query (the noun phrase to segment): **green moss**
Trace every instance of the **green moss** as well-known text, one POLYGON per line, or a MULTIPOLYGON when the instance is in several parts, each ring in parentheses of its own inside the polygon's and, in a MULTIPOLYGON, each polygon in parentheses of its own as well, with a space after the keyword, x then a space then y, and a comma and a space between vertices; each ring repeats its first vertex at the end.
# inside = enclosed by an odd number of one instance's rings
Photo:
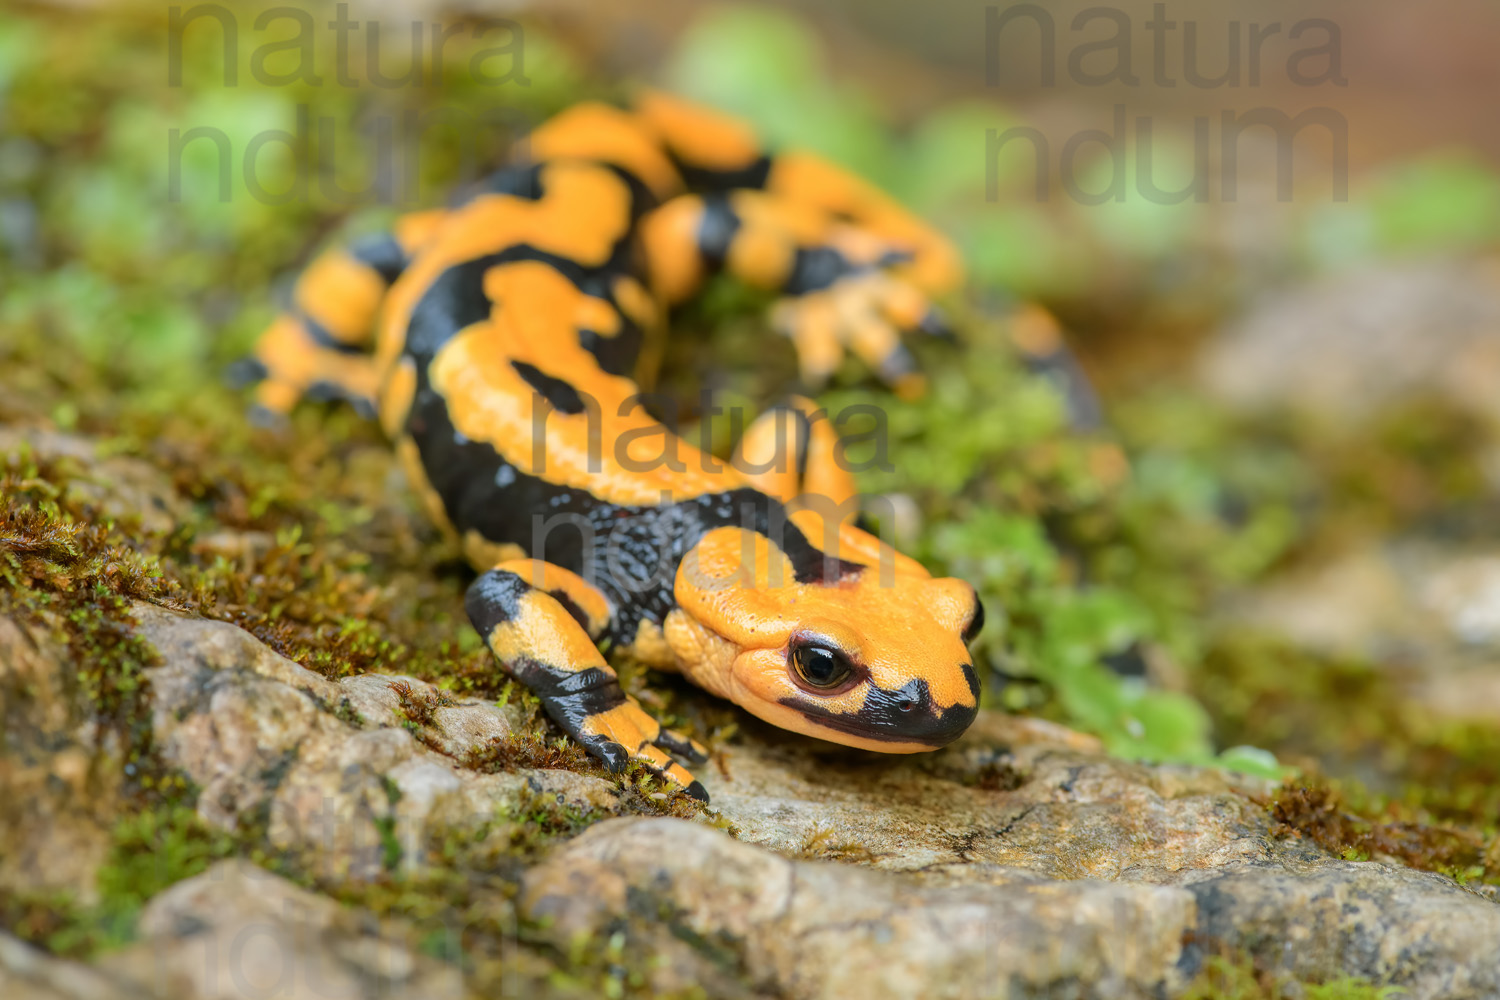
POLYGON ((238 854, 238 844, 233 836, 206 828, 191 807, 179 804, 166 804, 125 815, 113 829, 111 851, 97 878, 98 902, 85 906, 64 895, 8 899, 4 908, 5 924, 21 936, 64 956, 85 957, 123 945, 133 940, 140 911, 148 900, 177 882, 203 872, 212 862, 238 854))
POLYGON ((74 712, 121 737, 129 793, 147 797, 159 771, 152 760, 142 671, 157 661, 155 650, 135 633, 130 604, 138 600, 173 607, 185 607, 182 587, 168 577, 159 560, 150 550, 156 540, 143 537, 135 525, 117 525, 100 519, 92 505, 67 487, 78 472, 75 462, 43 463, 25 449, 18 453, 0 456, 0 610, 46 632, 55 632, 66 644, 69 661, 77 666, 63 679, 74 712))
POLYGON ((1256 967, 1253 961, 1243 958, 1216 957, 1208 960, 1202 969, 1181 995, 1182 1000, 1282 1000, 1293 997, 1303 1000, 1396 1000, 1406 993, 1398 987, 1377 985, 1366 980, 1343 978, 1320 983, 1297 982, 1283 976, 1276 976, 1256 967))
POLYGON ((1392 855, 1412 865, 1459 876, 1500 880, 1500 868, 1495 867, 1496 815, 1500 813, 1500 731, 1490 724, 1440 721, 1409 700, 1389 673, 1357 659, 1317 656, 1279 640, 1244 632, 1227 632, 1215 643, 1196 679, 1224 737, 1275 747, 1316 782, 1320 814, 1335 800, 1350 813, 1351 826, 1331 827, 1319 819, 1315 839, 1337 855, 1346 847, 1392 855), (1361 761, 1364 781, 1328 779, 1356 760, 1361 761))
POLYGON ((1268 805, 1280 836, 1306 837, 1333 854, 1348 860, 1389 859, 1412 867, 1446 874, 1459 881, 1492 880, 1500 884, 1500 869, 1491 868, 1495 855, 1495 838, 1488 839, 1473 830, 1438 825, 1428 821, 1394 818, 1401 810, 1391 810, 1386 819, 1373 819, 1355 812, 1361 805, 1368 811, 1369 802, 1360 803, 1328 784, 1288 783, 1268 805))

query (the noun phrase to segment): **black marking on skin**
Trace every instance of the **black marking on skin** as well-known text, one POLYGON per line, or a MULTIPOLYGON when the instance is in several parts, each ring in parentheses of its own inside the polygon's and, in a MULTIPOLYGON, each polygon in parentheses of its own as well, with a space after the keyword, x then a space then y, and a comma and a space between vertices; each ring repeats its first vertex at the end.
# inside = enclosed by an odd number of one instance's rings
POLYGON ((405 349, 422 368, 455 333, 473 324, 489 318, 495 305, 485 294, 483 276, 491 268, 502 264, 526 261, 538 261, 551 266, 575 285, 580 285, 584 278, 583 269, 571 260, 522 244, 455 265, 439 275, 423 293, 413 309, 406 334, 405 349))
POLYGON ((972 697, 977 705, 980 693, 980 684, 977 674, 972 665, 967 663, 962 666, 964 678, 970 690, 972 697))
POLYGON ((592 633, 588 614, 564 591, 559 589, 547 591, 548 595, 554 599, 587 631, 592 633))
POLYGON ((762 155, 745 166, 728 170, 707 168, 687 163, 668 151, 689 190, 699 192, 719 192, 737 189, 759 190, 764 188, 772 167, 772 159, 768 156, 762 155))
POLYGON ((810 721, 830 730, 882 742, 915 743, 937 748, 950 743, 964 732, 977 716, 977 702, 973 705, 956 704, 939 711, 933 703, 926 680, 917 678, 895 691, 887 691, 873 685, 869 686, 863 706, 856 713, 841 713, 832 711, 806 699, 790 697, 780 699, 780 703, 799 712, 810 721))
POLYGON ((607 770, 617 774, 625 769, 631 758, 629 751, 622 745, 603 736, 583 738, 581 742, 600 758, 607 770))
POLYGON ((579 713, 578 718, 599 714, 626 704, 627 699, 620 687, 617 679, 611 672, 599 667, 590 667, 579 670, 554 667, 523 656, 516 663, 507 665, 514 677, 545 702, 565 699, 570 707, 579 713))
POLYGON ((506 195, 530 201, 540 200, 546 192, 541 181, 542 164, 512 164, 495 171, 479 182, 456 192, 449 202, 449 208, 460 208, 485 195, 506 195))
POLYGON ((517 574, 506 570, 491 570, 478 577, 466 592, 465 609, 472 623, 482 636, 487 636, 497 626, 515 620, 520 613, 521 600, 533 587, 517 574))
POLYGON ((629 189, 631 200, 631 216, 632 222, 639 220, 643 215, 660 205, 661 201, 643 180, 622 166, 612 163, 604 163, 629 189))
POLYGON ((975 610, 962 635, 962 641, 967 645, 973 641, 983 628, 985 621, 985 608, 975 592, 975 610))
POLYGON ((318 347, 340 354, 351 355, 361 355, 367 353, 364 347, 343 341, 334 336, 326 327, 298 308, 293 314, 309 337, 318 347))
POLYGON ((253 403, 246 412, 248 422, 253 426, 259 428, 280 430, 287 426, 288 420, 285 414, 274 411, 259 403, 253 403))
POLYGON ((854 271, 854 267, 840 252, 833 248, 824 246, 798 247, 790 272, 782 290, 784 295, 797 296, 823 290, 854 271))
POLYGON ((641 619, 660 625, 676 603, 672 585, 682 558, 708 531, 721 526, 745 527, 771 537, 792 561, 796 582, 811 583, 842 579, 864 568, 818 550, 786 517, 785 508, 775 499, 748 487, 660 506, 609 504, 583 490, 558 485, 508 464, 488 443, 457 438, 442 397, 429 386, 425 364, 418 367, 418 391, 406 426, 418 447, 427 476, 460 534, 472 529, 491 542, 517 544, 531 556, 575 572, 602 591, 615 609, 608 637, 625 645, 632 641, 641 619), (542 534, 534 525, 549 521, 554 527, 542 534), (609 552, 609 558, 590 562, 596 552, 609 552))
POLYGON ((455 265, 439 275, 423 293, 413 309, 406 333, 405 349, 422 368, 454 334, 471 324, 487 318, 494 307, 504 308, 504 303, 493 303, 484 293, 483 276, 491 267, 525 261, 540 262, 554 269, 583 293, 615 304, 611 292, 615 279, 622 274, 636 274, 638 268, 633 268, 633 246, 625 234, 616 243, 609 259, 598 268, 587 268, 568 258, 524 244, 517 244, 496 252, 455 265))
POLYGON ((952 341, 955 336, 942 311, 934 306, 930 306, 919 321, 917 327, 918 331, 929 336, 952 341))
POLYGON ((559 669, 524 656, 504 665, 512 676, 538 697, 547 713, 563 730, 576 738, 597 755, 612 772, 622 770, 630 758, 629 750, 603 734, 586 734, 583 729, 589 719, 628 704, 628 700, 613 673, 601 667, 589 667, 582 670, 559 669))
POLYGON ((894 382, 906 376, 916 373, 919 369, 916 359, 905 345, 897 342, 891 352, 879 363, 879 375, 887 382, 894 382))
MULTIPOLYGON (((584 718, 623 705, 626 700, 615 675, 596 666, 579 670, 543 663, 529 657, 520 657, 515 662, 503 664, 509 672, 543 701, 549 713, 570 732, 577 732, 578 725, 584 718)), ((478 577, 468 590, 465 600, 466 612, 477 631, 487 639, 495 629, 512 624, 521 613, 524 597, 537 590, 518 574, 508 570, 491 570, 478 577)), ((570 611, 576 618, 582 612, 570 611)))
POLYGON ((812 438, 812 421, 801 409, 788 403, 779 403, 770 412, 785 412, 793 415, 801 435, 797 442, 797 449, 794 457, 796 482, 799 493, 805 480, 810 454, 812 438))
POLYGON ((390 233, 379 233, 363 237, 355 241, 349 248, 349 253, 357 260, 374 270, 388 287, 395 282, 409 262, 405 252, 395 238, 390 233))
POLYGON ((363 419, 372 419, 376 412, 374 402, 368 398, 353 392, 339 383, 320 379, 308 386, 303 393, 303 399, 312 403, 344 402, 350 405, 363 419))
POLYGON ((606 336, 592 330, 580 330, 578 336, 580 345, 593 356, 603 372, 613 375, 629 375, 634 368, 644 341, 644 335, 640 328, 621 312, 621 330, 613 336, 606 336))
POLYGON ((663 728, 655 741, 657 746, 666 751, 686 758, 695 763, 703 763, 707 761, 707 756, 694 747, 693 743, 688 739, 663 728))
POLYGON ((497 253, 456 265, 440 275, 420 298, 413 310, 406 337, 406 349, 419 363, 425 355, 428 360, 459 330, 489 317, 496 305, 483 292, 483 274, 493 266, 522 261, 538 261, 551 266, 586 294, 608 301, 621 318, 621 330, 615 337, 603 337, 594 331, 580 331, 579 344, 595 356, 604 372, 625 376, 633 369, 644 339, 642 331, 621 311, 611 295, 612 278, 621 271, 589 272, 566 258, 520 244, 497 253))
POLYGON ((1074 353, 1065 344, 1046 354, 1034 354, 1020 352, 1027 371, 1047 379, 1063 394, 1069 425, 1075 431, 1093 431, 1101 429, 1105 423, 1102 405, 1088 377, 1074 353))
POLYGON ((733 211, 726 195, 709 195, 703 198, 703 209, 697 232, 697 242, 701 258, 710 268, 716 270, 721 268, 742 222, 733 211))
POLYGON ((244 357, 233 362, 225 369, 224 378, 231 388, 241 389, 262 381, 269 377, 270 371, 264 362, 254 357, 244 357))
POLYGON ((806 480, 808 464, 810 458, 812 439, 812 421, 800 408, 792 407, 791 411, 795 414, 801 433, 801 437, 796 456, 796 479, 799 491, 806 480))
POLYGON ((529 363, 513 360, 511 364, 513 369, 544 399, 556 410, 568 415, 575 415, 583 413, 585 408, 584 403, 576 388, 564 380, 543 372, 529 363))

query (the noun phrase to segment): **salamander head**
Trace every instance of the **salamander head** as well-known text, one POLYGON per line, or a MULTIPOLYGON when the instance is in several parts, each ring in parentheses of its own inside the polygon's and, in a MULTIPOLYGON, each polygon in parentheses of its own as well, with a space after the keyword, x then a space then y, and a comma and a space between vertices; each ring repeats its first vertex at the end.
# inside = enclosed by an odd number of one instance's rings
POLYGON ((725 651, 703 683, 776 726, 844 744, 883 752, 908 753, 939 748, 961 735, 977 715, 979 684, 966 646, 982 624, 982 608, 972 587, 956 579, 933 579, 905 559, 898 573, 836 560, 833 574, 798 573, 794 561, 764 535, 725 527, 707 534, 680 567, 674 589, 680 608, 725 641, 725 651))

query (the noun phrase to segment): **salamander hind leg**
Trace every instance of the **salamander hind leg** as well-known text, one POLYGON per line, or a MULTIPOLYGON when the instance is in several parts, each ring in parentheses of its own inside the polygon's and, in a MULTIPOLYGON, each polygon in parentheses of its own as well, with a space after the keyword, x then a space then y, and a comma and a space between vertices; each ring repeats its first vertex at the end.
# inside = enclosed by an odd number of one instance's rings
POLYGON ((781 294, 771 314, 774 327, 793 340, 802 379, 811 389, 824 385, 851 352, 903 395, 919 395, 925 384, 901 336, 908 331, 942 334, 947 330, 910 266, 916 255, 910 244, 781 195, 745 189, 675 198, 647 216, 641 234, 656 293, 670 305, 691 297, 708 273, 720 268, 748 284, 781 294))
POLYGON ((231 381, 254 385, 253 415, 263 423, 277 423, 302 400, 345 400, 366 416, 374 416, 379 377, 372 351, 376 319, 387 292, 409 262, 412 253, 442 219, 440 212, 423 212, 401 217, 392 233, 373 234, 320 254, 295 281, 286 307, 259 338, 250 355, 230 369, 231 381))
POLYGON ((667 755, 666 750, 703 761, 707 752, 694 741, 662 727, 624 691, 590 635, 601 630, 607 619, 601 595, 575 574, 549 564, 519 560, 506 562, 480 576, 469 589, 465 605, 472 622, 504 669, 538 697, 550 718, 613 771, 622 771, 631 759, 683 787, 690 794, 706 802, 708 794, 694 776, 667 755))

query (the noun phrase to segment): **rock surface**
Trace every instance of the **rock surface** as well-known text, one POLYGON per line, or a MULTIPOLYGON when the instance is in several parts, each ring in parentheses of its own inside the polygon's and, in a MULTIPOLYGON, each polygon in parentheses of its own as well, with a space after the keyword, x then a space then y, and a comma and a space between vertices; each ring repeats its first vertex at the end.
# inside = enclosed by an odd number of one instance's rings
POLYGON ((1227 618, 1279 633, 1319 653, 1364 658, 1390 668, 1401 681, 1404 694, 1443 719, 1500 722, 1500 551, 1488 542, 1412 538, 1373 543, 1348 552, 1330 562, 1278 578, 1237 599, 1224 610, 1227 618))
MULTIPOLYGON (((1151 768, 1110 759, 1068 732, 992 715, 954 748, 933 756, 890 763, 750 741, 728 755, 729 774, 704 777, 717 807, 737 828, 741 844, 679 820, 610 820, 588 831, 527 876, 525 901, 533 915, 552 917, 563 935, 613 926, 631 913, 669 913, 672 933, 719 941, 771 991, 797 997, 1004 996, 1071 996, 1171 996, 1220 946, 1249 952, 1267 968, 1300 978, 1361 977, 1401 985, 1411 997, 1487 997, 1500 991, 1500 904, 1441 877, 1378 863, 1336 860, 1298 839, 1278 839, 1251 783, 1192 768, 1151 768), (788 859, 786 855, 854 861, 855 865, 788 859)), ((631 927, 644 940, 666 948, 659 927, 631 927)))
POLYGON ((159 535, 169 533, 181 520, 185 505, 168 476, 145 460, 121 455, 101 454, 98 445, 89 439, 36 426, 0 426, 0 455, 26 450, 41 460, 73 462, 88 474, 69 479, 67 490, 70 497, 90 506, 102 517, 119 520, 135 520, 146 535, 159 535))
MULTIPOLYGON (((1484 997, 1500 991, 1500 904, 1441 877, 1377 863, 1336 860, 1296 838, 1277 838, 1258 782, 1194 768, 1145 766, 1110 759, 1088 738, 1044 723, 987 714, 959 744, 938 754, 890 759, 835 749, 756 727, 703 773, 720 823, 731 823, 739 840, 703 822, 661 819, 605 820, 555 852, 524 877, 523 905, 564 947, 575 935, 625 932, 627 944, 665 957, 652 974, 661 990, 728 977, 753 993, 799 997, 1004 995, 1161 996, 1182 988, 1214 947, 1244 949, 1275 970, 1301 977, 1359 976, 1399 984, 1413 997, 1484 997)), ((477 830, 526 795, 542 794, 603 813, 617 811, 617 789, 607 780, 547 769, 484 775, 462 764, 469 744, 510 732, 507 715, 483 702, 446 704, 444 735, 419 739, 402 722, 394 678, 357 678, 334 684, 280 657, 237 628, 142 606, 139 627, 163 656, 151 673, 154 733, 161 753, 202 787, 197 810, 209 824, 234 830, 260 821, 271 843, 326 880, 371 879, 390 869, 394 839, 403 869, 417 869, 435 830, 477 830)), ((105 961, 148 996, 257 996, 279 977, 234 980, 203 956, 258 927, 299 976, 288 996, 325 981, 355 996, 375 977, 395 996, 429 997, 460 989, 457 970, 381 938, 340 906, 237 861, 169 889, 145 908, 138 943, 105 961)), ((413 697, 439 698, 427 685, 406 680, 413 697)))
POLYGON ((1491 260, 1474 262, 1439 260, 1421 264, 1403 262, 1337 276, 1297 291, 1277 293, 1224 331, 1202 359, 1202 376, 1217 400, 1252 409, 1287 406, 1342 421, 1358 420, 1389 403, 1418 392, 1440 395, 1500 423, 1500 399, 1493 390, 1500 375, 1500 264, 1491 260))
POLYGON ((118 813, 123 759, 117 739, 91 724, 69 685, 69 651, 46 631, 0 614, 0 762, 0 790, 11 803, 26 803, 27 808, 0 808, 0 890, 39 892, 62 891, 88 901, 95 896, 94 875, 109 849, 110 829, 118 813))
POLYGON ((105 960, 105 969, 157 996, 223 998, 277 996, 295 1000, 388 995, 457 1000, 463 996, 461 972, 454 966, 424 956, 377 921, 242 861, 226 861, 159 894, 144 910, 138 926, 141 941, 105 960))
MULTIPOLYGON (((1392 863, 1344 861, 1276 828, 1266 808, 1270 785, 1216 771, 1113 760, 1091 738, 1039 721, 983 713, 962 741, 935 754, 891 758, 831 747, 743 720, 742 735, 699 772, 714 801, 697 820, 629 817, 631 798, 615 780, 560 769, 488 766, 485 750, 512 738, 524 722, 518 712, 450 695, 414 678, 369 675, 333 682, 279 655, 236 626, 136 603, 135 628, 160 656, 145 673, 150 745, 164 767, 187 778, 201 822, 262 846, 280 867, 325 890, 418 885, 443 865, 433 846, 457 837, 482 858, 505 858, 511 874, 474 886, 478 906, 534 936, 524 946, 481 957, 461 946, 467 915, 423 899, 437 927, 408 923, 300 886, 242 860, 227 861, 160 891, 142 909, 131 942, 84 965, 0 935, 0 994, 26 998, 448 997, 488 991, 515 975, 528 996, 566 992, 536 948, 583 956, 608 977, 629 966, 643 988, 731 997, 1171 997, 1181 992, 1213 954, 1250 955, 1268 973, 1306 981, 1353 977, 1398 985, 1413 999, 1500 996, 1500 899, 1392 863), (513 833, 538 801, 591 827, 539 860, 511 853, 513 833)), ((0 890, 20 894, 62 890, 88 903, 121 806, 122 749, 92 726, 69 681, 76 666, 44 628, 0 618, 0 717, 5 723, 0 792, 29 806, 0 818, 0 890)), ((1495 641, 1493 566, 1478 556, 1422 576, 1429 628, 1470 643, 1495 641)), ((121 498, 112 484, 89 501, 103 506, 121 498)), ((598 995, 592 980, 573 993, 598 995)))
POLYGON ((319 875, 336 878, 372 879, 391 866, 396 855, 408 871, 422 866, 429 837, 451 827, 476 829, 528 796, 543 796, 580 810, 614 808, 615 786, 601 779, 559 770, 527 770, 491 775, 463 767, 454 759, 510 734, 511 721, 492 704, 448 699, 429 684, 410 678, 362 676, 335 684, 277 654, 234 625, 190 618, 143 605, 137 608, 142 633, 163 655, 164 664, 147 672, 153 694, 152 733, 161 756, 202 788, 197 811, 210 826, 236 831, 263 822, 272 847, 301 857, 319 875), (452 702, 433 710, 433 724, 415 728, 438 749, 423 745, 403 723, 396 686, 404 686, 413 698, 427 703, 452 702))

